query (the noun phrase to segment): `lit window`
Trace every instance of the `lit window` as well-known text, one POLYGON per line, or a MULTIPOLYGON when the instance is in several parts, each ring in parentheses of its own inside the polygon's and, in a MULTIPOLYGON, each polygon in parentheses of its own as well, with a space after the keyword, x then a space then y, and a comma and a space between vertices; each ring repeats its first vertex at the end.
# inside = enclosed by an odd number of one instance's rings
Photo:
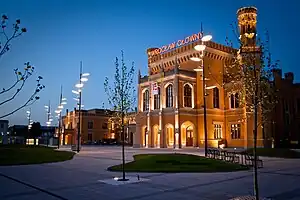
POLYGON ((158 94, 155 94, 154 97, 154 109, 160 109, 160 89, 158 86, 158 94))
POLYGON ((149 109, 149 90, 146 90, 143 94, 143 111, 148 111, 149 109))
POLYGON ((173 87, 171 84, 167 86, 166 91, 166 95, 167 93, 166 98, 166 107, 173 107, 173 87))
POLYGON ((222 128, 221 124, 214 124, 214 139, 221 139, 222 137, 222 128))
POLYGON ((237 93, 233 94, 231 94, 230 97, 230 105, 232 109, 237 108, 239 108, 239 103, 240 105, 239 100, 239 94, 237 93))
POLYGON ((240 139, 241 137, 241 125, 239 124, 231 124, 231 138, 234 139, 240 139))

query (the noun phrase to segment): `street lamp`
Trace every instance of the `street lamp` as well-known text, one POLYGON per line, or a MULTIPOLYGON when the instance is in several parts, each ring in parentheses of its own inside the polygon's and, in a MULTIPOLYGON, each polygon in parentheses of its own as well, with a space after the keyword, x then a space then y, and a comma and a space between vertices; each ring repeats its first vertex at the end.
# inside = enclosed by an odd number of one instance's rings
POLYGON ((206 97, 207 96, 206 91, 207 89, 211 89, 215 87, 215 86, 206 87, 205 78, 204 56, 204 50, 206 49, 206 45, 203 43, 209 41, 213 38, 212 37, 211 35, 207 35, 203 36, 203 32, 201 29, 202 35, 201 40, 201 44, 195 46, 194 49, 199 52, 200 52, 200 58, 198 57, 193 57, 189 59, 193 61, 199 62, 201 63, 198 67, 193 70, 200 73, 202 70, 203 88, 203 95, 204 119, 204 131, 205 149, 205 157, 207 157, 208 147, 207 125, 207 124, 206 97))
MULTIPOLYGON (((53 120, 51 115, 51 111, 50 100, 47 106, 46 104, 45 106, 44 106, 47 113, 47 117, 46 126, 49 127, 50 127, 53 120)), ((49 132, 46 132, 47 144, 47 148, 49 144, 49 132)))
POLYGON ((62 105, 66 105, 67 103, 66 101, 67 99, 63 97, 62 89, 62 85, 61 87, 61 91, 60 95, 59 104, 57 110, 55 110, 55 113, 58 115, 56 116, 58 119, 58 148, 57 146, 58 150, 60 145, 61 129, 61 115, 62 109, 65 107, 62 105))
POLYGON ((80 149, 80 118, 81 108, 83 107, 82 102, 82 90, 84 86, 84 83, 88 81, 88 79, 87 77, 91 74, 87 73, 82 73, 82 60, 80 63, 80 70, 79 83, 78 83, 74 86, 78 89, 76 90, 72 90, 72 94, 73 93, 77 95, 76 100, 76 101, 78 108, 78 124, 77 128, 78 130, 77 137, 77 153, 79 153, 80 149))
MULTIPOLYGON (((28 135, 29 137, 29 133, 32 126, 33 120, 31 120, 31 107, 30 110, 26 111, 26 113, 28 121, 28 135)), ((25 140, 25 146, 27 144, 27 140, 25 140)))

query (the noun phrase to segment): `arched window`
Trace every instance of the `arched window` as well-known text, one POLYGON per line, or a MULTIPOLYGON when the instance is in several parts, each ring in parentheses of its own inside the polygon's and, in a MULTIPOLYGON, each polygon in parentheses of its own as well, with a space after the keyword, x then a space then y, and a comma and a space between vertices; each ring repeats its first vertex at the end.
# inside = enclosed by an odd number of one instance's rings
POLYGON ((192 107, 192 89, 190 85, 188 84, 187 83, 184 87, 184 107, 192 107))
POLYGON ((239 95, 237 92, 235 95, 235 108, 238 108, 239 106, 239 95))
POLYGON ((231 94, 230 97, 230 105, 232 109, 237 108, 239 108, 239 94, 237 93, 233 94, 231 94))
POLYGON ((166 107, 173 107, 173 87, 171 84, 167 86, 166 91, 166 107))
POLYGON ((219 90, 216 86, 214 89, 213 87, 213 107, 215 108, 219 108, 220 107, 219 102, 219 90))
POLYGON ((160 87, 158 87, 158 94, 155 94, 154 97, 154 109, 160 109, 160 87))
POLYGON ((149 90, 146 90, 143 94, 143 111, 148 111, 149 109, 149 90))

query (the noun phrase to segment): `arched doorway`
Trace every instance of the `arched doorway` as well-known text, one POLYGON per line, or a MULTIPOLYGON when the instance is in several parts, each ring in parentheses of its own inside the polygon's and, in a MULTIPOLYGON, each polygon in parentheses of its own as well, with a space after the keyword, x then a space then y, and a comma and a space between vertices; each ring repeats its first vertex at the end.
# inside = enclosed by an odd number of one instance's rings
POLYGON ((183 147, 186 146, 186 147, 190 147, 194 146, 194 133, 195 135, 194 130, 195 130, 194 128, 194 124, 189 121, 184 122, 181 126, 181 142, 183 147))
POLYGON ((160 146, 160 140, 159 127, 158 125, 154 125, 153 128, 152 135, 153 133, 153 138, 154 144, 153 142, 153 147, 159 148, 160 146))
POLYGON ((174 141, 175 143, 174 138, 174 126, 171 124, 167 124, 165 127, 165 131, 167 142, 167 147, 174 147, 174 141))

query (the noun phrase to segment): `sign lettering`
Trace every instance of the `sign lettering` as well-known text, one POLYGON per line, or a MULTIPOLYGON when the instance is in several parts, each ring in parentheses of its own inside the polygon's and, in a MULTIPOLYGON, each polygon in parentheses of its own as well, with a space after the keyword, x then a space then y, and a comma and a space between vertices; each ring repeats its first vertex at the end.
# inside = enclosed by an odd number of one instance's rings
POLYGON ((202 35, 202 33, 200 32, 195 34, 194 34, 190 36, 185 37, 184 39, 181 39, 176 42, 171 43, 167 45, 165 45, 150 52, 149 53, 150 56, 154 56, 156 55, 165 53, 181 46, 183 46, 192 43, 201 39, 202 35))
POLYGON ((156 82, 152 84, 152 93, 155 95, 159 94, 158 93, 158 86, 157 82, 156 82))

